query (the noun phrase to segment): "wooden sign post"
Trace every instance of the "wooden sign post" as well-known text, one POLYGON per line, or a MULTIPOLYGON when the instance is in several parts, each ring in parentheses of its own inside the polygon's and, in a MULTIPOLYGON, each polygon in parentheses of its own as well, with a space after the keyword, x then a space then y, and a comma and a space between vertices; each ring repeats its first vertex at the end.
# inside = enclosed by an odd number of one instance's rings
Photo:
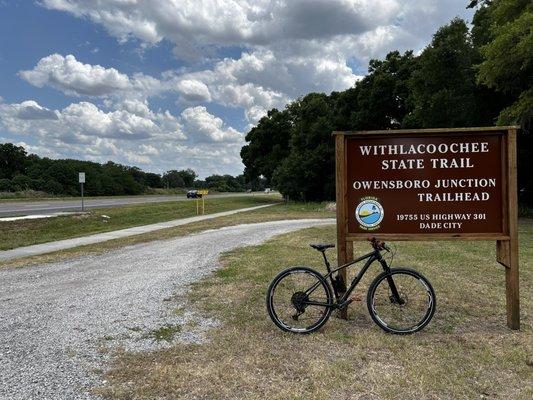
POLYGON ((502 127, 371 131, 349 132, 333 132, 336 143, 336 186, 338 261, 340 265, 353 259, 353 242, 375 236, 383 240, 496 240, 497 261, 506 268, 507 325, 512 329, 520 328, 519 302, 516 159, 516 134, 518 127, 502 127))

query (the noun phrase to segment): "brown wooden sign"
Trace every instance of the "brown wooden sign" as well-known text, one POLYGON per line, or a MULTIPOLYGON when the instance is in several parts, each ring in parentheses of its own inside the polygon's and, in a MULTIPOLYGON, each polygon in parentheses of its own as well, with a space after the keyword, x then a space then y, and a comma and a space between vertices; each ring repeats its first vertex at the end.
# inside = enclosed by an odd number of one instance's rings
POLYGON ((339 262, 345 262, 353 258, 353 241, 373 236, 386 240, 430 240, 434 239, 457 240, 497 240, 498 261, 506 267, 508 324, 513 329, 519 329, 518 279, 517 204, 516 181, 516 127, 476 128, 345 132, 334 132, 336 139, 336 167, 337 221, 339 262))

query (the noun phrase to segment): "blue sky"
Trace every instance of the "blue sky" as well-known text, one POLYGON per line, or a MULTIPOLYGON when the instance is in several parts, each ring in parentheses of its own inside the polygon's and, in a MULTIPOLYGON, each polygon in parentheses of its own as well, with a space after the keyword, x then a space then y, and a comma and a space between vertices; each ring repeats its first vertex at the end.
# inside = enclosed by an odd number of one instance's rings
POLYGON ((455 16, 471 19, 471 11, 465 9, 466 1, 335 0, 247 1, 237 0, 213 1, 160 1, 76 0, 0 1, 0 142, 12 142, 26 147, 29 152, 54 158, 77 158, 103 162, 111 160, 155 172, 191 167, 203 177, 215 173, 241 174, 243 168, 239 155, 247 131, 272 107, 283 108, 287 102, 311 91, 329 92, 350 87, 365 73, 368 60, 395 49, 420 51, 429 42, 434 31, 455 16))

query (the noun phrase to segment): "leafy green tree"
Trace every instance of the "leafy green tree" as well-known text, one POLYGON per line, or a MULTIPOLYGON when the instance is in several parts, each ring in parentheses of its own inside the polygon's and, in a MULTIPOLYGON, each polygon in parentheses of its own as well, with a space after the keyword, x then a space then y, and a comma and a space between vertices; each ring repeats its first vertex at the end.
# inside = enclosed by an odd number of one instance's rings
POLYGON ((147 172, 145 176, 145 181, 147 186, 153 188, 159 188, 163 187, 163 184, 161 176, 159 174, 147 172))
POLYGON ((0 178, 0 192, 11 192, 13 189, 12 185, 11 180, 6 178, 2 178, 1 180, 0 178))
MULTIPOLYGON (((329 96, 322 94, 312 93, 292 103, 286 109, 290 116, 291 124, 288 128, 290 139, 288 148, 289 153, 275 169, 272 180, 275 186, 284 195, 296 200, 318 200, 333 199, 335 190, 334 167, 334 144, 331 134, 332 130, 350 130, 389 129, 399 127, 408 111, 409 84, 412 71, 416 62, 412 52, 407 52, 403 55, 398 52, 390 52, 384 60, 371 60, 368 74, 352 88, 340 93, 334 92, 329 96)), ((258 154, 258 157, 266 158, 269 154, 258 154)), ((268 130, 262 135, 268 138, 268 130)))
POLYGON ((138 194, 142 193, 144 189, 143 185, 136 181, 129 171, 130 167, 127 167, 110 161, 103 165, 103 168, 106 174, 114 180, 114 189, 112 195, 124 195, 122 194, 131 195, 138 194))
POLYGON ((32 190, 39 191, 44 191, 45 180, 43 178, 39 178, 37 179, 31 179, 30 183, 30 187, 32 190))
POLYGON ((17 174, 22 174, 25 172, 26 162, 26 158, 27 154, 25 149, 20 146, 16 146, 11 143, 0 144, 0 179, 3 178, 9 179, 13 178, 17 174))
POLYGON ((501 111, 497 123, 504 124, 522 123, 529 131, 533 112, 533 3, 529 0, 499 0, 487 2, 476 14, 478 22, 474 29, 487 32, 483 38, 481 50, 484 60, 479 64, 478 81, 479 82, 504 94, 512 96, 514 100, 512 104, 501 111))
POLYGON ((354 87, 341 92, 332 92, 329 97, 333 103, 332 106, 334 108, 335 112, 333 116, 333 124, 337 130, 353 130, 358 129, 354 121, 359 110, 358 97, 361 91, 358 88, 354 87))
POLYGON ((472 27, 471 32, 472 42, 474 46, 478 49, 490 42, 493 38, 492 32, 490 28, 491 23, 490 10, 488 6, 490 4, 490 0, 488 3, 483 1, 481 2, 474 0, 469 4, 467 8, 473 8, 479 6, 474 15, 472 21, 472 27))
POLYGON ((56 195, 60 194, 63 192, 63 188, 61 184, 60 184, 56 181, 52 179, 48 179, 44 184, 42 188, 42 190, 48 193, 56 195))
POLYGON ((334 175, 334 148, 331 133, 335 128, 333 124, 334 118, 333 102, 328 95, 316 93, 311 93, 290 105, 289 109, 294 118, 290 143, 290 153, 276 170, 273 177, 274 186, 279 189, 283 195, 287 195, 291 198, 307 201, 319 200, 334 197, 335 184, 334 175))
MULTIPOLYGON (((69 159, 52 160, 46 157, 42 158, 33 154, 28 155, 23 147, 18 147, 10 143, 0 143, 0 179, 2 183, 0 190, 24 190, 28 189, 41 190, 51 194, 79 196, 80 188, 78 181, 78 172, 86 172, 85 192, 89 195, 108 195, 141 194, 146 190, 147 186, 154 187, 162 187, 161 175, 153 173, 147 173, 136 167, 126 166, 111 162, 101 164, 94 162, 69 159)), ((196 176, 193 170, 178 171, 190 181, 196 176)))
POLYGON ((523 204, 533 204, 533 176, 531 172, 533 156, 533 134, 532 130, 533 112, 533 5, 532 1, 514 0, 499 0, 497 1, 487 1, 477 10, 473 20, 473 34, 477 40, 483 57, 478 66, 478 82, 496 91, 507 99, 507 104, 499 109, 498 124, 504 125, 519 124, 523 127, 518 137, 518 181, 520 200, 523 204))
POLYGON ((137 182, 142 185, 143 185, 147 184, 145 183, 146 173, 139 168, 135 166, 133 167, 128 167, 127 170, 128 174, 137 182))
POLYGON ((404 124, 409 127, 455 127, 481 125, 477 115, 475 71, 473 67, 476 53, 471 41, 467 25, 463 20, 457 18, 441 28, 434 34, 431 44, 427 46, 418 59, 417 67, 411 78, 411 100, 414 110, 404 119, 404 124))
POLYGON ((79 194, 78 185, 78 172, 82 172, 77 167, 73 160, 52 160, 46 173, 59 183, 60 183, 66 192, 63 193, 71 196, 75 196, 79 194))
POLYGON ((13 188, 17 191, 22 191, 31 189, 31 182, 32 182, 31 178, 27 177, 26 175, 18 174, 16 175, 15 175, 11 181, 13 188))
POLYGON ((182 170, 178 171, 179 176, 183 179, 184 187, 192 187, 194 182, 198 175, 197 175, 195 171, 189 168, 189 169, 182 170))
POLYGON ((180 188, 185 186, 185 183, 179 171, 175 170, 172 170, 165 172, 162 179, 165 185, 170 188, 180 188))
POLYGON ((162 180, 163 184, 168 187, 175 188, 192 187, 195 180, 197 176, 196 172, 191 169, 187 169, 185 170, 172 170, 168 171, 163 175, 162 180))
POLYGON ((245 184, 244 175, 240 175, 236 177, 227 174, 225 175, 213 175, 206 177, 205 181, 203 184, 203 186, 211 190, 222 192, 237 192, 245 190, 245 184))
POLYGON ((291 116, 289 110, 279 111, 274 108, 253 127, 248 133, 245 138, 248 143, 241 150, 241 157, 245 166, 244 174, 249 182, 257 179, 262 175, 266 180, 266 185, 270 184, 275 169, 279 166, 281 161, 289 155, 289 144, 291 124, 291 116))
POLYGON ((350 120, 351 127, 358 130, 393 129, 401 127, 404 117, 409 111, 408 99, 410 94, 409 83, 412 74, 416 66, 416 59, 411 51, 407 51, 402 56, 398 50, 388 53, 384 60, 372 59, 369 63, 368 74, 360 81, 356 83, 355 89, 357 93, 356 106, 350 120))

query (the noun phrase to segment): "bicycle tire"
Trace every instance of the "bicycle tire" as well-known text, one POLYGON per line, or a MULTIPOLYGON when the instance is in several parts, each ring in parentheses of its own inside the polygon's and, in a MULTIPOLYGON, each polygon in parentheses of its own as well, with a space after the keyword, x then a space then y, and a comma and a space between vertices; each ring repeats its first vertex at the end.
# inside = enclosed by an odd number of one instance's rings
POLYGON ((388 271, 384 271, 375 278, 368 289, 367 298, 367 308, 373 320, 380 328, 389 333, 402 335, 411 334, 420 331, 430 322, 434 315, 436 308, 436 296, 433 288, 431 284, 422 274, 415 270, 408 268, 395 268, 388 271), (406 329, 399 329, 392 327, 383 320, 378 314, 375 307, 375 294, 377 289, 384 279, 395 276, 393 275, 407 275, 417 279, 428 294, 429 304, 428 308, 424 316, 414 325, 406 329))
POLYGON ((333 293, 331 288, 327 281, 323 278, 321 274, 309 267, 292 267, 282 271, 273 279, 268 288, 266 295, 266 305, 269 316, 276 326, 282 330, 288 332, 302 334, 306 334, 314 332, 322 327, 330 317, 333 307, 325 307, 325 311, 321 318, 319 318, 317 322, 310 326, 303 329, 296 329, 285 323, 278 317, 273 302, 273 298, 276 288, 285 277, 297 272, 303 272, 314 276, 323 288, 326 294, 328 304, 333 304, 333 293))

